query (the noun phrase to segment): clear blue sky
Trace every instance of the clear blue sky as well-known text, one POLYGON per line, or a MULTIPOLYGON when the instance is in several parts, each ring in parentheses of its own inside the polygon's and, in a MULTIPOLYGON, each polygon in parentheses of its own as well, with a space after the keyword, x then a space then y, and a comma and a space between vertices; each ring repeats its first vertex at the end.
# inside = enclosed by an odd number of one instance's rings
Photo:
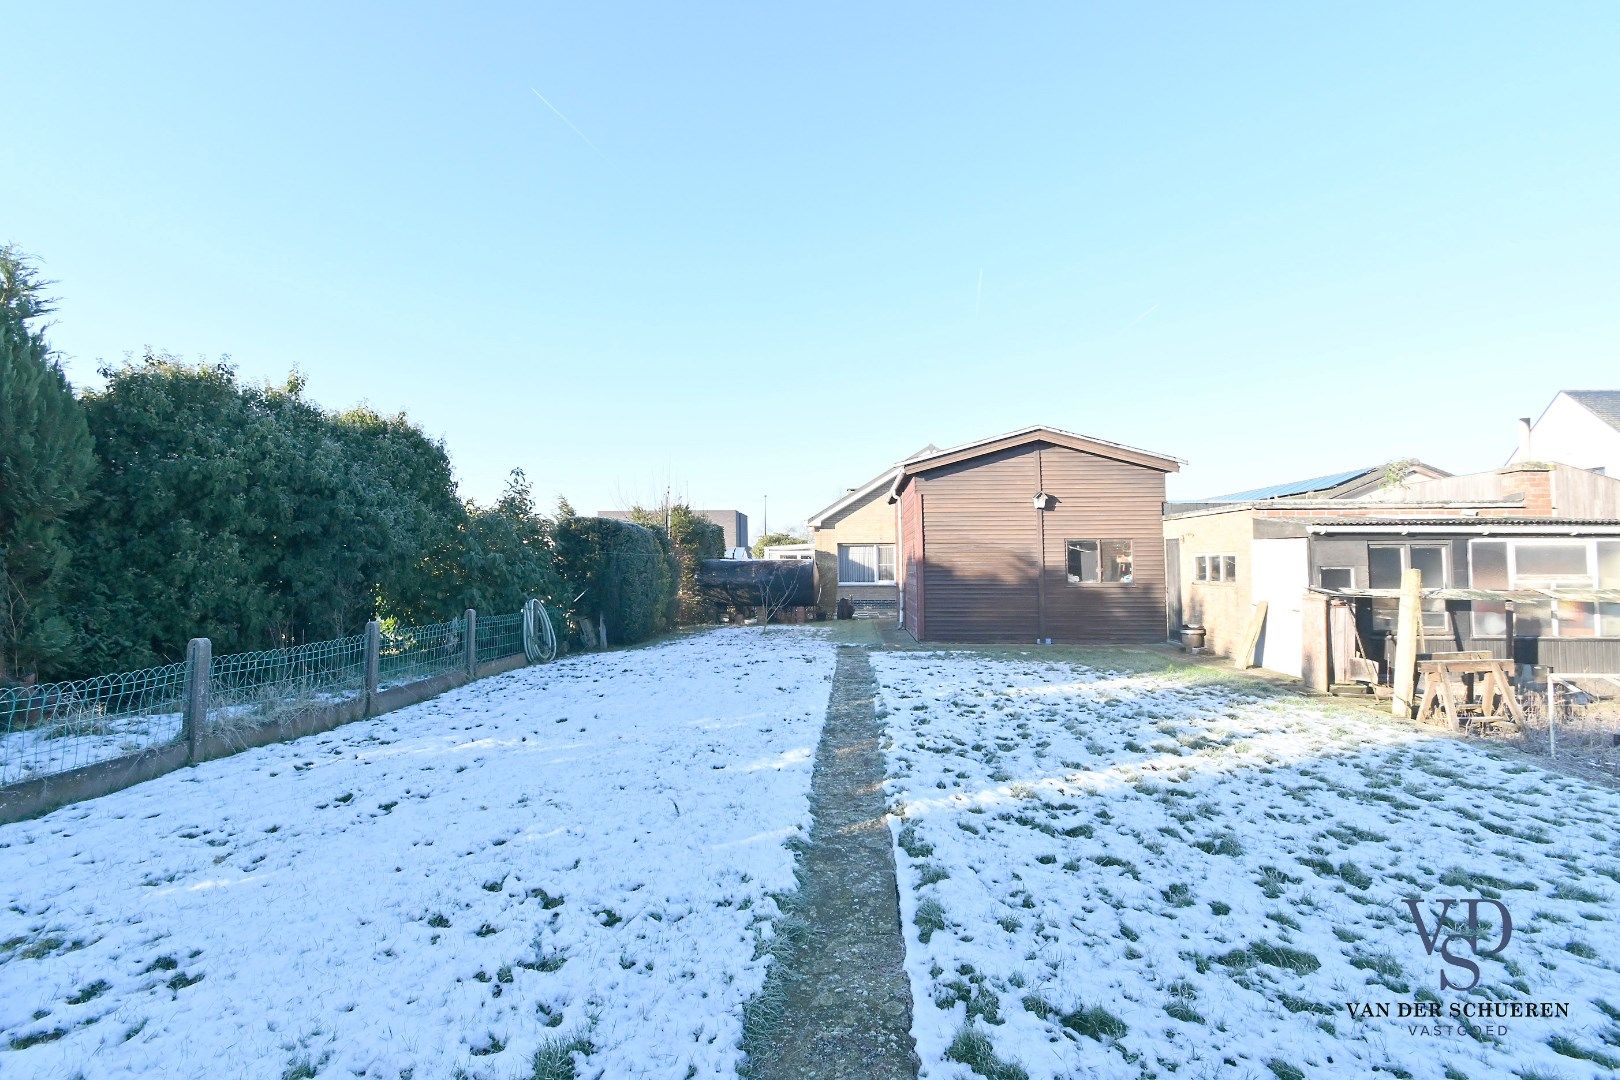
POLYGON ((1514 418, 1537 413, 1558 388, 1620 386, 1620 4, 1418 4, 1414 5, 989 4, 329 5, 7 4, 0 98, 8 103, 0 235, 41 257, 61 299, 54 335, 77 382, 144 344, 201 359, 228 353, 248 378, 281 378, 296 365, 321 403, 406 411, 449 444, 466 495, 490 498, 512 465, 587 511, 655 495, 668 477, 696 503, 758 511, 768 492, 773 526, 794 522, 925 442, 945 445, 1042 422, 1186 458, 1172 495, 1208 494, 1412 455, 1456 471, 1499 465, 1512 447, 1514 418))

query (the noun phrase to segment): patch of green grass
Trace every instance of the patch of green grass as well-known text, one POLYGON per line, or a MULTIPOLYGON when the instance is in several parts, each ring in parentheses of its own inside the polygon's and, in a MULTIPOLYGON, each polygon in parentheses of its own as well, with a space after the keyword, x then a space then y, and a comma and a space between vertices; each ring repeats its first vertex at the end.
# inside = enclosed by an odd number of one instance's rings
POLYGON ((1082 1006, 1062 1016, 1059 1021, 1064 1027, 1100 1042, 1122 1038, 1129 1032, 1126 1023, 1100 1006, 1082 1006))
POLYGON ((9 1038, 8 1044, 11 1050, 21 1050, 59 1040, 69 1033, 67 1028, 58 1028, 48 1031, 38 1032, 22 1036, 13 1036, 9 1038))
POLYGON ((921 885, 927 885, 946 880, 950 877, 949 871, 939 864, 925 863, 918 867, 919 880, 921 885))
POLYGON ((111 989, 111 984, 102 979, 98 979, 83 987, 72 996, 66 999, 68 1005, 79 1005, 88 1003, 111 989))
POLYGON ((1274 1057, 1266 1063, 1268 1069, 1279 1080, 1307 1080, 1307 1075, 1297 1067, 1274 1057))
POLYGON ((1588 1060, 1612 1070, 1620 1070, 1620 1057, 1597 1050, 1583 1048, 1565 1036, 1559 1035, 1549 1039, 1547 1045, 1557 1053, 1564 1056, 1580 1060, 1588 1060))
POLYGON ((1296 1013, 1311 1013, 1323 1015, 1333 1015, 1337 1010, 1332 1006, 1319 1003, 1285 992, 1280 992, 1277 996, 1278 1002, 1291 1012, 1296 1013))
POLYGON ((1026 995, 1022 998, 1021 1003, 1025 1010, 1043 1020, 1050 1019, 1057 1012, 1056 1008, 1043 998, 1036 994, 1031 993, 1026 995))
POLYGON ((578 1080, 574 1055, 587 1056, 594 1051, 594 1046, 581 1035, 568 1038, 556 1037, 544 1040, 536 1051, 531 1063, 532 1069, 529 1080, 578 1080))
POLYGON ((487 1036, 486 1042, 478 1046, 469 1047, 468 1053, 473 1057, 491 1056, 501 1052, 505 1049, 507 1044, 505 1040, 492 1033, 487 1036))
POLYGON ((933 933, 943 931, 947 925, 943 907, 936 900, 926 899, 919 903, 916 909, 914 919, 921 941, 926 944, 930 941, 933 933))
POLYGON ((1237 838, 1231 834, 1224 834, 1218 837, 1194 842, 1193 846, 1209 854, 1233 857, 1240 857, 1244 852, 1244 848, 1237 838))
POLYGON ((1186 1002, 1179 1000, 1174 1000, 1164 1007, 1165 1013, 1175 1019, 1189 1023, 1206 1024, 1205 1018, 1186 1002))
POLYGON ((1183 908, 1192 906, 1194 902, 1191 886, 1184 883, 1174 883, 1161 891, 1161 897, 1173 907, 1183 908))
POLYGON ((915 860, 921 860, 933 854, 934 849, 932 845, 921 839, 914 824, 908 822, 899 832, 898 843, 908 856, 915 860))
POLYGON ((1333 827, 1326 830, 1325 834, 1344 843, 1364 842, 1377 843, 1383 843, 1388 841, 1389 837, 1379 833, 1361 828, 1352 824, 1345 823, 1333 827))
POLYGON ((1301 930, 1301 924, 1286 913, 1279 910, 1267 913, 1266 918, 1271 921, 1275 922, 1291 930, 1301 930))
POLYGON ((281 1075, 281 1080, 313 1080, 318 1074, 319 1066, 306 1056, 291 1061, 281 1075))
POLYGON ((1135 880, 1140 880, 1139 871, 1135 864, 1129 860, 1109 854, 1089 856, 1089 861, 1099 866, 1117 868, 1135 880))
POLYGON ((943 1011, 951 1008, 959 1002, 965 1005, 967 1021, 982 1020, 991 1025, 998 1026, 1005 1022, 1000 1013, 1000 998, 985 982, 983 976, 975 973, 965 978, 953 979, 936 987, 934 994, 935 1005, 943 1011))
POLYGON ((1236 970, 1245 970, 1256 965, 1271 966, 1293 971, 1298 974, 1311 974, 1320 968, 1320 962, 1313 954, 1270 942, 1259 941, 1244 949, 1235 949, 1213 958, 1213 962, 1236 970))
POLYGON ((1345 861, 1338 866, 1338 875, 1349 884, 1358 889, 1364 890, 1371 887, 1373 883, 1373 878, 1353 862, 1345 861))
POLYGON ((1275 867, 1267 865, 1261 868, 1257 883, 1267 898, 1276 899, 1281 895, 1287 885, 1299 884, 1302 879, 1286 873, 1275 867))
POLYGON ((432 928, 441 929, 450 927, 451 923, 447 916, 440 913, 436 913, 427 919, 427 925, 432 928))
POLYGON ((1595 960, 1600 956, 1597 950, 1584 942, 1572 940, 1564 946, 1564 950, 1582 959, 1595 960))
POLYGON ((1208 905, 1212 913, 1217 916, 1224 916, 1229 914, 1232 909, 1230 905, 1222 901, 1210 901, 1208 905))
POLYGON ((1590 903, 1604 903, 1610 898, 1605 894, 1573 883, 1559 882, 1553 890, 1552 895, 1556 899, 1590 903))
POLYGON ((945 1052, 946 1059, 965 1065, 976 1074, 995 1080, 1028 1080, 1028 1073, 1021 1065, 996 1056, 993 1043, 987 1034, 970 1022, 960 1028, 945 1052))
POLYGON ((42 959, 53 954, 62 949, 66 942, 61 936, 45 935, 29 941, 24 938, 14 938, 7 941, 4 946, 6 950, 16 950, 17 958, 27 960, 42 959))

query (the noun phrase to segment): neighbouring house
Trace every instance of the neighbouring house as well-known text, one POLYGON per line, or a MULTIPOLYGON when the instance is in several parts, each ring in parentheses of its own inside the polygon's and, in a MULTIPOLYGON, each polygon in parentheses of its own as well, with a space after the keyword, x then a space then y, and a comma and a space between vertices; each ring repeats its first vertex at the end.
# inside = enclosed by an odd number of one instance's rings
POLYGON ((762 558, 766 560, 779 561, 813 561, 815 557, 815 548, 810 542, 789 544, 767 545, 762 550, 762 558))
POLYGON ((1520 419, 1518 445, 1507 461, 1510 465, 1528 462, 1553 462, 1611 476, 1620 476, 1620 390, 1568 390, 1558 392, 1537 420, 1520 419))
POLYGON ((1171 619, 1205 627, 1208 648, 1231 657, 1247 647, 1259 603, 1267 605, 1252 661, 1267 669, 1299 676, 1325 665, 1312 655, 1330 646, 1340 669, 1357 651, 1385 673, 1401 575, 1408 569, 1419 569, 1423 582, 1421 626, 1424 652, 1485 649, 1498 656, 1573 672, 1620 671, 1620 479, 1542 464, 1526 464, 1469 476, 1417 479, 1347 499, 1292 498, 1213 505, 1166 516, 1164 529, 1171 574, 1171 619))
MULTIPOLYGON (((747 514, 734 510, 697 510, 697 515, 721 527, 724 535, 724 546, 728 553, 733 549, 750 547, 747 514)), ((631 520, 631 512, 626 510, 602 510, 597 512, 597 516, 625 520, 631 520)))
MULTIPOLYGON (((891 467, 859 487, 851 489, 808 519, 817 566, 818 606, 829 613, 835 611, 840 600, 849 600, 858 616, 897 617, 899 608, 896 566, 897 537, 895 508, 888 501, 889 490, 899 472, 899 466, 891 467)), ((932 445, 919 453, 933 452, 932 445)))
POLYGON ((898 579, 903 627, 919 641, 1125 643, 1162 641, 1166 632, 1166 583, 1162 524, 1166 475, 1179 469, 1179 459, 1053 428, 1037 426, 910 458, 895 470, 888 497, 898 508, 898 579))

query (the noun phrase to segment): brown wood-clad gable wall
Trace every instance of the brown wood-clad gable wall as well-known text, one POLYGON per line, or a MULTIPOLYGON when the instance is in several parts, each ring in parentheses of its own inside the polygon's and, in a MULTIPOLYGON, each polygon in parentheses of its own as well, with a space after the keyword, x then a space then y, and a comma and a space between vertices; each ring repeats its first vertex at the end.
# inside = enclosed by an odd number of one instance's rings
POLYGON ((1041 637, 1080 642, 1152 642, 1164 638, 1165 576, 1162 523, 1164 474, 1157 470, 1047 443, 1034 443, 953 464, 912 479, 901 496, 915 492, 921 534, 905 550, 922 553, 916 622, 908 622, 920 638, 954 641, 1033 641, 1041 637), (1067 580, 1067 541, 1071 539, 1123 539, 1133 541, 1133 582, 1072 585, 1067 580), (1049 510, 1036 511, 1032 497, 1042 489, 1054 498, 1049 510))
POLYGON ((920 641, 925 633, 924 586, 925 546, 923 501, 919 483, 913 482, 904 489, 898 504, 899 518, 901 588, 904 620, 907 630, 920 641))

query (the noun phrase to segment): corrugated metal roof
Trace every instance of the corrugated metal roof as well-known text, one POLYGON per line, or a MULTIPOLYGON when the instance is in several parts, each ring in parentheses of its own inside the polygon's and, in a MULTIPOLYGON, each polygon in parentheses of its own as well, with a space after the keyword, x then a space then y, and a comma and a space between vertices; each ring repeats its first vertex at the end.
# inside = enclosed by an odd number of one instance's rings
POLYGON ((1567 519, 1520 517, 1399 517, 1333 518, 1324 516, 1320 518, 1288 518, 1312 528, 1327 527, 1352 531, 1359 527, 1424 526, 1492 528, 1498 526, 1529 527, 1545 528, 1549 532, 1566 533, 1584 528, 1597 527, 1609 528, 1620 527, 1620 519, 1567 519))
POLYGON ((1579 403, 1612 427, 1620 431, 1620 390, 1585 390, 1583 391, 1564 391, 1568 396, 1579 403))
POLYGON ((1374 472, 1379 466, 1373 466, 1291 482, 1279 484, 1198 500, 1196 502, 1213 503, 1260 501, 1315 492, 1334 488, 1374 472))
MULTIPOLYGON (((1430 599, 1477 602, 1547 603, 1553 601, 1584 603, 1608 603, 1620 600, 1620 588, 1582 588, 1501 590, 1461 588, 1421 589, 1422 597, 1430 599)), ((1395 599, 1400 596, 1400 589, 1317 589, 1312 591, 1351 598, 1395 599)))

